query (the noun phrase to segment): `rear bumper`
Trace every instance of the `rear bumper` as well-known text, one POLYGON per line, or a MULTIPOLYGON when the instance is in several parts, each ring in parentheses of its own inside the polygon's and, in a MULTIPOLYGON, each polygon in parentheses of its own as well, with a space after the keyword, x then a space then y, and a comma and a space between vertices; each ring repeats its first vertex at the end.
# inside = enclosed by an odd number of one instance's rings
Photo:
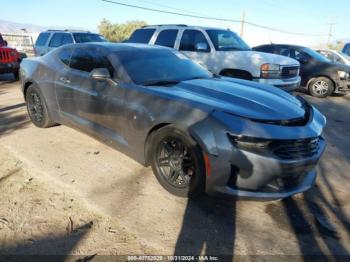
POLYGON ((19 70, 19 64, 18 62, 10 63, 1 63, 0 61, 0 73, 11 73, 18 72, 19 70))
POLYGON ((256 82, 264 84, 272 85, 282 89, 283 90, 287 92, 292 92, 299 88, 300 86, 301 79, 300 76, 297 77, 289 79, 266 79, 258 78, 253 80, 256 81, 256 82))

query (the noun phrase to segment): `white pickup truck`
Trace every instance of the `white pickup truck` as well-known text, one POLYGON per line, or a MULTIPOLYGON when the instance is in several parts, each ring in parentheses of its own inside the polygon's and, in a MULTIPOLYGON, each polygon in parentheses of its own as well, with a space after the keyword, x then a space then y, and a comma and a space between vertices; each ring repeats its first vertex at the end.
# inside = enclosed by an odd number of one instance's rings
POLYGON ((205 67, 213 73, 225 76, 244 79, 272 85, 280 88, 286 91, 291 92, 300 86, 300 78, 299 74, 300 66, 299 62, 293 59, 287 57, 260 52, 252 51, 250 47, 236 34, 233 31, 216 28, 199 27, 183 25, 155 25, 153 26, 146 26, 135 31, 127 42, 134 43, 140 43, 165 46, 177 49, 190 58, 205 67))

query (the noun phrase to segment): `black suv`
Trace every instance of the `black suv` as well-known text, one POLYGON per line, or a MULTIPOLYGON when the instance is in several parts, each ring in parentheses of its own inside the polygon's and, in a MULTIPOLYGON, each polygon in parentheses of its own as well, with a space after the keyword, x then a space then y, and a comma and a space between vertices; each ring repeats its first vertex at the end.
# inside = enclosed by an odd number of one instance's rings
POLYGON ((350 90, 350 66, 333 63, 324 56, 313 50, 307 47, 293 45, 279 44, 271 44, 267 45, 263 45, 252 48, 257 51, 287 56, 295 59, 299 61, 301 66, 300 65, 301 86, 306 88, 312 96, 323 98, 334 93, 346 95, 350 90))

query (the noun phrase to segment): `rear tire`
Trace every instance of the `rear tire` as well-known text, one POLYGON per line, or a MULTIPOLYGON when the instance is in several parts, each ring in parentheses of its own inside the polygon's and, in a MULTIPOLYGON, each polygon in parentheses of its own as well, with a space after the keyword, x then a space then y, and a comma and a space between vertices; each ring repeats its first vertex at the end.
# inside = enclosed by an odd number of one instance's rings
POLYGON ((198 144, 186 133, 170 125, 160 129, 153 134, 151 134, 151 163, 154 174, 161 185, 169 192, 177 196, 184 197, 188 197, 192 198, 204 193, 205 177, 205 170, 202 152, 198 144))
POLYGON ((320 98, 324 98, 330 95, 334 92, 334 84, 329 78, 325 77, 318 77, 309 82, 308 88, 310 95, 320 98))
POLYGON ((37 87, 33 85, 30 85, 26 93, 26 103, 29 116, 31 120, 34 125, 40 128, 47 128, 56 125, 56 123, 52 121, 49 115, 46 103, 42 95, 37 87))

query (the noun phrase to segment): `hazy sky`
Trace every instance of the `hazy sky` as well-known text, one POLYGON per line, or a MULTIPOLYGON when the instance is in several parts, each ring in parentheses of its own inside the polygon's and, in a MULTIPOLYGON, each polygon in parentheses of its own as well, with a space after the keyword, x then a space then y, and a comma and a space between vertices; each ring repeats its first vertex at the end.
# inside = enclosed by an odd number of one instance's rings
MULTIPOLYGON (((334 27, 334 39, 350 38, 350 32, 349 28, 350 20, 349 14, 350 0, 295 0, 291 1, 281 0, 180 0, 173 1, 149 0, 115 0, 119 2, 184 13, 231 19, 240 19, 244 10, 248 21, 266 26, 274 27, 289 31, 311 34, 320 34, 325 36, 298 36, 279 33, 246 25, 243 38, 251 45, 269 42, 276 42, 295 43, 307 45, 314 45, 320 43, 326 43, 330 21, 337 23, 334 27), (175 8, 185 10, 181 11, 175 10, 175 8)), ((166 14, 162 14, 105 3, 100 0, 8 0, 2 1, 0 19, 23 23, 30 23, 44 26, 79 27, 95 29, 103 17, 113 22, 124 22, 130 20, 143 20, 150 24, 175 23, 222 27, 228 28, 240 32, 240 24, 183 17, 166 14)))

